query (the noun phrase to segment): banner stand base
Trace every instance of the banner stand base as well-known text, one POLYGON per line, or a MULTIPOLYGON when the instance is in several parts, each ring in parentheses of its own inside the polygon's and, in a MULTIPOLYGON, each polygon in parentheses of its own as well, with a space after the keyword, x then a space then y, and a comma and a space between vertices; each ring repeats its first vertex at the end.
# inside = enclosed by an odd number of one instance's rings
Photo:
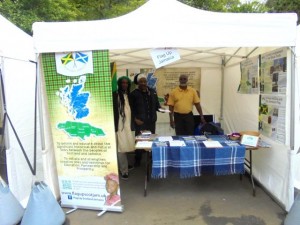
MULTIPOLYGON (((99 217, 101 216, 109 210, 106 209, 102 209, 104 210, 97 214, 98 218, 99 217)), ((121 211, 118 212, 123 212, 124 208, 123 204, 122 206, 121 204, 121 211)))
POLYGON ((77 210, 77 208, 74 208, 70 210, 65 213, 67 215, 77 210))

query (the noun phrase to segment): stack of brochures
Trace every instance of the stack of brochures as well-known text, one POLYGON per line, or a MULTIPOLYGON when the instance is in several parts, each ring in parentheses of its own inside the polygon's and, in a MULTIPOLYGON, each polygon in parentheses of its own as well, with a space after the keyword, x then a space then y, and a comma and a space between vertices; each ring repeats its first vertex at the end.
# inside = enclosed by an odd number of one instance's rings
POLYGON ((152 134, 151 131, 145 130, 141 131, 141 134, 144 135, 151 135, 152 134))

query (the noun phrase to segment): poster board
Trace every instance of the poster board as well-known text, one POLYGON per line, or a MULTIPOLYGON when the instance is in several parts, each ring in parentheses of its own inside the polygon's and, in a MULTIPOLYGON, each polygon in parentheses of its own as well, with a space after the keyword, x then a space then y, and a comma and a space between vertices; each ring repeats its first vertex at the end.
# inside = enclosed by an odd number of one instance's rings
POLYGON ((122 211, 118 172, 112 101, 111 75, 108 51, 90 51, 86 52, 52 53, 43 53, 41 58, 50 119, 51 128, 55 154, 61 200, 62 206, 79 208, 103 210, 122 211))
POLYGON ((188 75, 189 80, 188 81, 188 86, 192 87, 200 93, 201 79, 201 68, 194 67, 192 68, 167 68, 157 69, 154 73, 154 75, 157 79, 156 88, 158 96, 161 100, 162 97, 164 99, 171 91, 173 89, 178 86, 179 86, 179 75, 184 74, 188 75))
POLYGON ((260 132, 264 135, 282 143, 285 143, 286 139, 286 122, 287 124, 286 118, 287 96, 286 97, 287 83, 287 48, 281 48, 261 55, 261 62, 260 89, 261 97, 260 95, 259 118, 259 126, 260 132))

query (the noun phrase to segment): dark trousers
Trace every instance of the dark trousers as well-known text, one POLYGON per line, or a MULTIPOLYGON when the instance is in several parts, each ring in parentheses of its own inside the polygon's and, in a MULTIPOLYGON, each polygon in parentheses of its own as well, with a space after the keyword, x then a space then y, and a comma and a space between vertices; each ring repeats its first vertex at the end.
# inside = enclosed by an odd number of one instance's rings
POLYGON ((176 135, 194 135, 194 120, 193 113, 191 112, 187 114, 182 114, 174 112, 174 116, 175 128, 176 135))
MULTIPOLYGON (((136 125, 135 135, 137 136, 141 134, 141 131, 146 130, 152 131, 150 132, 153 134, 155 134, 155 130, 156 126, 155 122, 145 122, 143 125, 139 126, 136 125)), ((142 158, 142 154, 144 150, 135 150, 135 166, 139 166, 142 158)))

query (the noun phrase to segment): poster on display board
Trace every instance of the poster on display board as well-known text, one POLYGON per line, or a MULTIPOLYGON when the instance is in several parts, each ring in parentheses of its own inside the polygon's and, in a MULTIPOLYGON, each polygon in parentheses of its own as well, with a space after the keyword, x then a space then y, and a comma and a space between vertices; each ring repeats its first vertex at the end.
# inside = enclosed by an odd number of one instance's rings
POLYGON ((200 93, 201 72, 201 68, 193 67, 195 68, 166 68, 158 69, 154 72, 154 76, 157 80, 156 88, 158 97, 161 99, 167 99, 169 94, 173 88, 180 86, 179 85, 179 76, 182 74, 188 75, 188 86, 190 86, 197 90, 198 94, 200 93))
POLYGON ((286 125, 286 97, 284 96, 265 95, 261 95, 259 113, 259 129, 261 133, 262 134, 273 139, 282 143, 285 143, 286 125))
POLYGON ((259 92, 259 57, 255 57, 245 60, 240 63, 241 75, 241 79, 240 84, 238 90, 239 93, 246 94, 258 94, 259 92))
MULTIPOLYGON (((200 92, 201 72, 201 68, 195 68, 162 68, 156 70, 152 68, 148 68, 132 69, 128 70, 128 75, 132 82, 134 81, 134 76, 139 73, 142 73, 146 75, 147 82, 147 86, 157 91, 158 98, 160 103, 166 103, 167 98, 172 89, 173 89, 179 85, 179 77, 181 74, 185 74, 189 76, 188 85, 197 90, 199 94, 200 92)), ((131 88, 132 90, 137 87, 134 83, 131 88)))
POLYGON ((261 54, 261 63, 260 90, 261 94, 286 94, 287 80, 287 49, 285 48, 281 48, 265 54, 261 54))
POLYGON ((111 75, 108 51, 90 51, 86 52, 52 53, 46 53, 41 55, 43 73, 44 77, 52 135, 53 140, 62 206, 69 207, 103 210, 122 211, 118 172, 112 101, 111 75))

